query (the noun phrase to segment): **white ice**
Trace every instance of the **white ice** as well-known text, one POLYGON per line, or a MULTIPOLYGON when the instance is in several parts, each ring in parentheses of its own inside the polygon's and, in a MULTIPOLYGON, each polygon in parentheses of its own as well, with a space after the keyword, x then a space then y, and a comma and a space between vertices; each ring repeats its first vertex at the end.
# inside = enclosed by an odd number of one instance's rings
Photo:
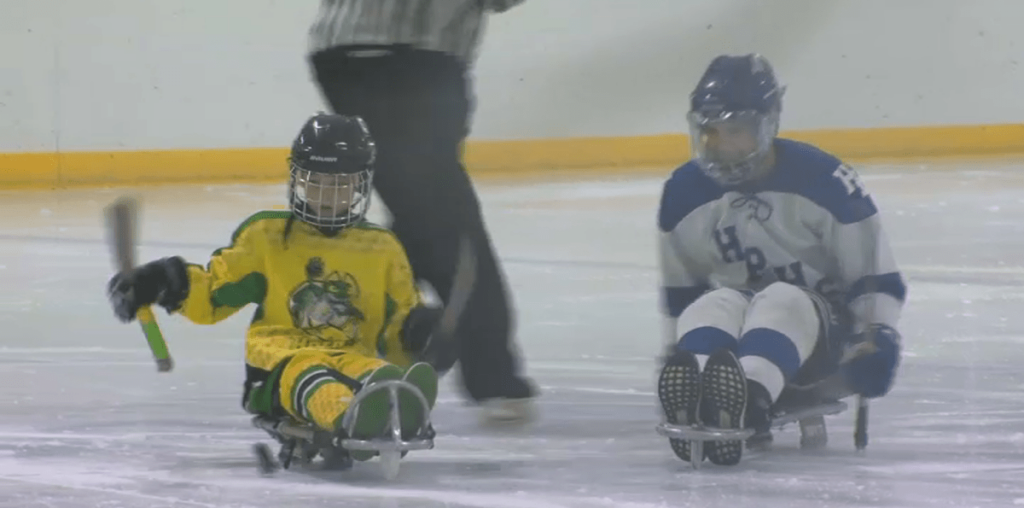
MULTIPOLYGON (((123 190, 4 191, 0 237, 0 507, 433 507, 570 508, 597 507, 1010 507, 1024 503, 1024 165, 1011 161, 865 167, 865 179, 882 209, 897 256, 909 279, 910 294, 903 321, 906 357, 894 392, 871 405, 870 444, 864 456, 854 452, 851 411, 828 419, 831 442, 826 451, 801 452, 795 427, 777 433, 774 451, 748 455, 739 467, 694 470, 674 457, 654 428, 658 420, 653 388, 660 343, 656 304, 654 218, 663 172, 645 176, 569 177, 553 183, 479 182, 488 222, 516 297, 519 336, 529 372, 542 386, 541 421, 522 432, 494 432, 477 427, 475 414, 449 380, 435 414, 436 450, 410 453, 397 480, 385 483, 372 461, 330 478, 286 472, 270 479, 258 476, 249 446, 267 436, 251 426, 239 403, 242 375, 242 337, 251 309, 219 326, 203 327, 157 313, 178 366, 172 374, 157 374, 138 326, 115 321, 103 294, 113 266, 104 239, 100 209, 123 190)), ((177 254, 202 264, 250 212, 283 204, 282 185, 140 188, 144 202, 142 260, 177 254)))

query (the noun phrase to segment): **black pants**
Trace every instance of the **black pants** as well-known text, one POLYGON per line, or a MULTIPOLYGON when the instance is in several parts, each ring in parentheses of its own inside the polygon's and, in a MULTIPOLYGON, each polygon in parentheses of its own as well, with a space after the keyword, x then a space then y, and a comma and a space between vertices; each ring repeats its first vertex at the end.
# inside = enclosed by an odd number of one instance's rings
POLYGON ((360 116, 365 120, 378 148, 374 186, 393 216, 392 228, 407 251, 415 276, 430 283, 444 302, 448 303, 457 260, 459 237, 469 237, 476 253, 478 270, 476 284, 457 330, 461 345, 460 364, 467 395, 476 400, 498 397, 526 397, 532 394, 526 382, 518 374, 518 359, 511 348, 513 321, 509 295, 483 219, 477 195, 461 161, 462 142, 468 133, 470 106, 465 66, 455 58, 440 53, 395 46, 376 47, 339 47, 313 54, 309 59, 321 91, 335 113, 360 116))

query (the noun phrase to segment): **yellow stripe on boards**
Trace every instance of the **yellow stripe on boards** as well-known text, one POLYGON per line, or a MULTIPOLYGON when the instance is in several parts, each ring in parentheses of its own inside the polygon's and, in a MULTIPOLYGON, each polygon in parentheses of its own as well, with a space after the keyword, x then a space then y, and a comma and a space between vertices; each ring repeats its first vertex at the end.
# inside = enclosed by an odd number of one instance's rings
MULTIPOLYGON (((161 184, 283 181, 287 174, 287 148, 243 148, 239 149, 214 149, 0 154, 0 188, 51 188, 161 184)), ((596 171, 620 173, 660 171, 666 172, 689 158, 689 139, 680 133, 648 136, 568 138, 518 140, 471 140, 466 144, 465 163, 473 177, 553 177, 596 171)), ((1000 156, 1024 154, 1024 124, 982 125, 815 130, 784 132, 783 137, 809 142, 850 162, 965 157, 1000 156)))

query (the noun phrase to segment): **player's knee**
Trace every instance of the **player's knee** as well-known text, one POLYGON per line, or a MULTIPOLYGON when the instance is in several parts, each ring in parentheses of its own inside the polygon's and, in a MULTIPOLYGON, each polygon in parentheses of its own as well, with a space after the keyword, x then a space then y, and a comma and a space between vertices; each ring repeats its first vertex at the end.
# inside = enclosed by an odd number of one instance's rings
POLYGON ((751 362, 761 362, 763 368, 772 371, 777 368, 782 379, 792 379, 813 350, 819 336, 819 320, 812 300, 804 290, 794 285, 785 283, 773 283, 753 297, 740 342, 739 357, 752 357, 751 362))
POLYGON ((744 292, 730 288, 721 288, 710 291, 700 298, 709 301, 716 305, 727 307, 731 309, 738 307, 745 308, 749 303, 749 298, 744 292))
POLYGON ((284 360, 281 370, 280 385, 280 389, 282 397, 286 397, 302 383, 304 379, 311 372, 318 371, 328 372, 330 369, 329 358, 323 352, 305 351, 299 351, 294 355, 284 360))
POLYGON ((680 319, 680 337, 677 348, 687 351, 700 355, 709 355, 721 348, 735 349, 748 305, 748 298, 742 293, 734 289, 720 288, 705 294, 686 309, 680 319))
POLYGON ((771 284, 755 295, 751 303, 752 306, 763 305, 769 305, 788 308, 810 305, 811 301, 805 290, 795 285, 783 282, 776 282, 771 284))
POLYGON ((730 288, 720 288, 708 292, 702 295, 683 311, 680 320, 685 330, 687 324, 721 326, 729 327, 741 324, 749 304, 749 298, 741 292, 730 288))
POLYGON ((699 355, 710 355, 720 349, 724 348, 735 351, 738 343, 738 337, 726 331, 716 327, 708 326, 691 329, 683 334, 677 345, 677 349, 681 351, 687 351, 699 355))
POLYGON ((335 375, 325 356, 321 359, 320 354, 306 354, 302 352, 284 361, 278 385, 278 400, 281 408, 294 418, 315 424, 322 428, 330 428, 330 421, 339 408, 326 407, 322 400, 314 399, 313 395, 319 392, 319 399, 333 399, 336 391, 346 391, 342 386, 324 391, 325 386, 337 384, 335 375))
POLYGON ((755 295, 751 302, 747 317, 746 328, 765 327, 786 331, 817 332, 819 325, 819 319, 813 302, 805 290, 797 286, 781 282, 777 282, 770 285, 755 295))

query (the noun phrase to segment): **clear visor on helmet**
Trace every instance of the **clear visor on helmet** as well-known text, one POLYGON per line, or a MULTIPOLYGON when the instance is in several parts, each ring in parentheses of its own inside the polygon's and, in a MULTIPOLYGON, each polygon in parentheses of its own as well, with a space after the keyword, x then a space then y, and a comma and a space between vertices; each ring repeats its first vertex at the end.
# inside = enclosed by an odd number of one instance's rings
POLYGON ((776 115, 759 113, 755 111, 728 112, 716 117, 708 117, 698 112, 688 113, 691 137, 691 147, 693 155, 702 169, 715 179, 724 184, 736 184, 750 178, 753 174, 766 159, 777 131, 776 115))
POLYGON ((292 164, 291 169, 290 198, 292 211, 302 220, 313 225, 336 228, 343 227, 361 221, 365 216, 369 208, 371 195, 371 171, 367 169, 356 173, 336 174, 313 172, 292 164))

